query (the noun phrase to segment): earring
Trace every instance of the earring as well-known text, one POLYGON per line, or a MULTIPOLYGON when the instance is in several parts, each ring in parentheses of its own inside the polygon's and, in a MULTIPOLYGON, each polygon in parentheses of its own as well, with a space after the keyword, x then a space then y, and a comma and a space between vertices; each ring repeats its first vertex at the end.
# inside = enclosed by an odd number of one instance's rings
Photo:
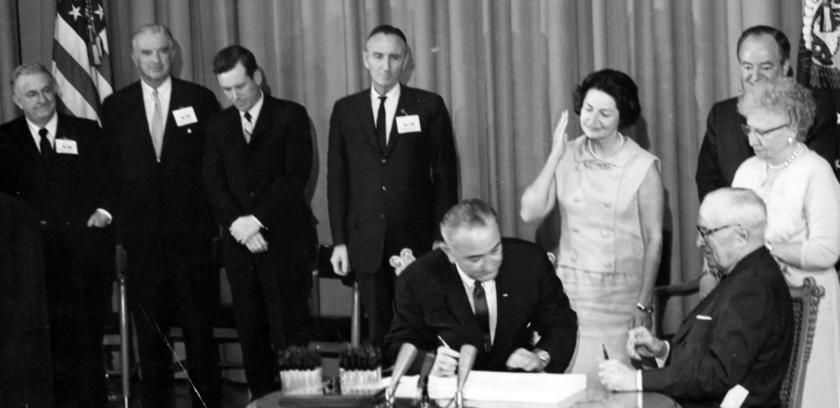
POLYGON ((787 139, 787 143, 788 145, 792 145, 794 140, 791 136, 790 138, 787 139))

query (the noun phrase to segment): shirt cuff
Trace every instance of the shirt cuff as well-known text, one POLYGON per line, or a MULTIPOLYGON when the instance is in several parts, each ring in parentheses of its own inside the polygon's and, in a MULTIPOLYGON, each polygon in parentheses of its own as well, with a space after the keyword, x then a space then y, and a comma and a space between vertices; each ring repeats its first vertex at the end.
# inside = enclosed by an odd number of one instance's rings
POLYGON ((655 358, 656 364, 657 362, 657 367, 660 368, 664 367, 670 353, 670 343, 667 341, 665 341, 665 346, 666 350, 665 355, 663 358, 655 358))
POLYGON ((642 370, 636 370, 636 391, 643 391, 643 385, 642 380, 643 382, 642 374, 642 370))
POLYGON ((264 224, 260 222, 260 221, 257 217, 253 215, 249 215, 249 217, 253 219, 262 229, 267 229, 264 225, 264 224))
POLYGON ((101 213, 107 217, 107 221, 110 223, 113 219, 112 215, 106 210, 102 208, 97 208, 96 211, 97 212, 101 213))

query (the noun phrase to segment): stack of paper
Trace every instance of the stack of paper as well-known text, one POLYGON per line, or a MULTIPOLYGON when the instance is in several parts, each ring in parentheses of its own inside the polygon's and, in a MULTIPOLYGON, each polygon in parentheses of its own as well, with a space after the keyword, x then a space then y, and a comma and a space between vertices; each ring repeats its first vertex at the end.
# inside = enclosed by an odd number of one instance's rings
MULTIPOLYGON (((586 376, 582 374, 509 373, 505 372, 473 371, 469 376, 464 388, 464 398, 472 406, 518 406, 523 405, 545 407, 569 407, 586 397, 586 376)), ((431 376, 429 380, 429 398, 445 403, 454 397, 457 386, 457 377, 439 377, 431 376)), ((417 395, 417 376, 407 376, 402 378, 396 392, 396 397, 414 399, 417 395)), ((382 384, 387 387, 390 383, 390 378, 384 378, 382 384)))

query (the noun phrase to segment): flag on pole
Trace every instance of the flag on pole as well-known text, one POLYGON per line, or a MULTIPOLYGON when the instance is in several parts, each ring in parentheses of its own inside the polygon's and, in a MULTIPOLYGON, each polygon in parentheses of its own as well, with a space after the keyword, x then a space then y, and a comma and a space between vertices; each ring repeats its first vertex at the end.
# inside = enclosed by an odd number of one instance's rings
POLYGON ((78 117, 99 120, 100 103, 114 91, 111 84, 112 78, 104 11, 101 0, 58 0, 57 4, 53 48, 52 72, 56 79, 59 95, 59 109, 78 117))
POLYGON ((820 88, 840 91, 840 47, 840 4, 827 0, 803 0, 803 24, 799 50, 797 73, 797 80, 804 85, 816 89, 820 88))

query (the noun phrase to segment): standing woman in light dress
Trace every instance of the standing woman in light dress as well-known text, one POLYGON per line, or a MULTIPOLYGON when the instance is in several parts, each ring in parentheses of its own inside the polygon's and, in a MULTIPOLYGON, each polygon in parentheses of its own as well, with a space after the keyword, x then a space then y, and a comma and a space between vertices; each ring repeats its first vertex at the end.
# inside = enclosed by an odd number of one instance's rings
POLYGON ((798 84, 790 77, 775 81, 758 84, 743 95, 738 103, 738 110, 746 119, 745 132, 756 155, 740 165, 733 179, 733 187, 745 187, 754 191, 766 202, 768 218, 765 238, 767 248, 780 264, 789 285, 801 285, 805 277, 813 277, 826 291, 820 302, 813 345, 807 367, 802 408, 840 407, 840 304, 838 298, 840 283, 834 265, 840 255, 840 188, 829 163, 802 143, 808 129, 814 120, 815 104, 810 91, 798 84))
POLYGON ((561 220, 560 242, 557 257, 557 273, 579 318, 579 334, 577 348, 568 372, 584 373, 597 381, 598 361, 603 359, 602 343, 612 357, 629 363, 625 348, 628 329, 637 326, 650 326, 651 298, 662 249, 663 191, 658 159, 619 131, 637 122, 641 112, 637 88, 632 79, 622 72, 606 69, 588 75, 574 92, 574 104, 584 136, 569 141, 565 132, 569 114, 564 111, 554 132, 552 148, 544 167, 522 196, 520 216, 527 222, 543 219, 558 202, 561 220))

